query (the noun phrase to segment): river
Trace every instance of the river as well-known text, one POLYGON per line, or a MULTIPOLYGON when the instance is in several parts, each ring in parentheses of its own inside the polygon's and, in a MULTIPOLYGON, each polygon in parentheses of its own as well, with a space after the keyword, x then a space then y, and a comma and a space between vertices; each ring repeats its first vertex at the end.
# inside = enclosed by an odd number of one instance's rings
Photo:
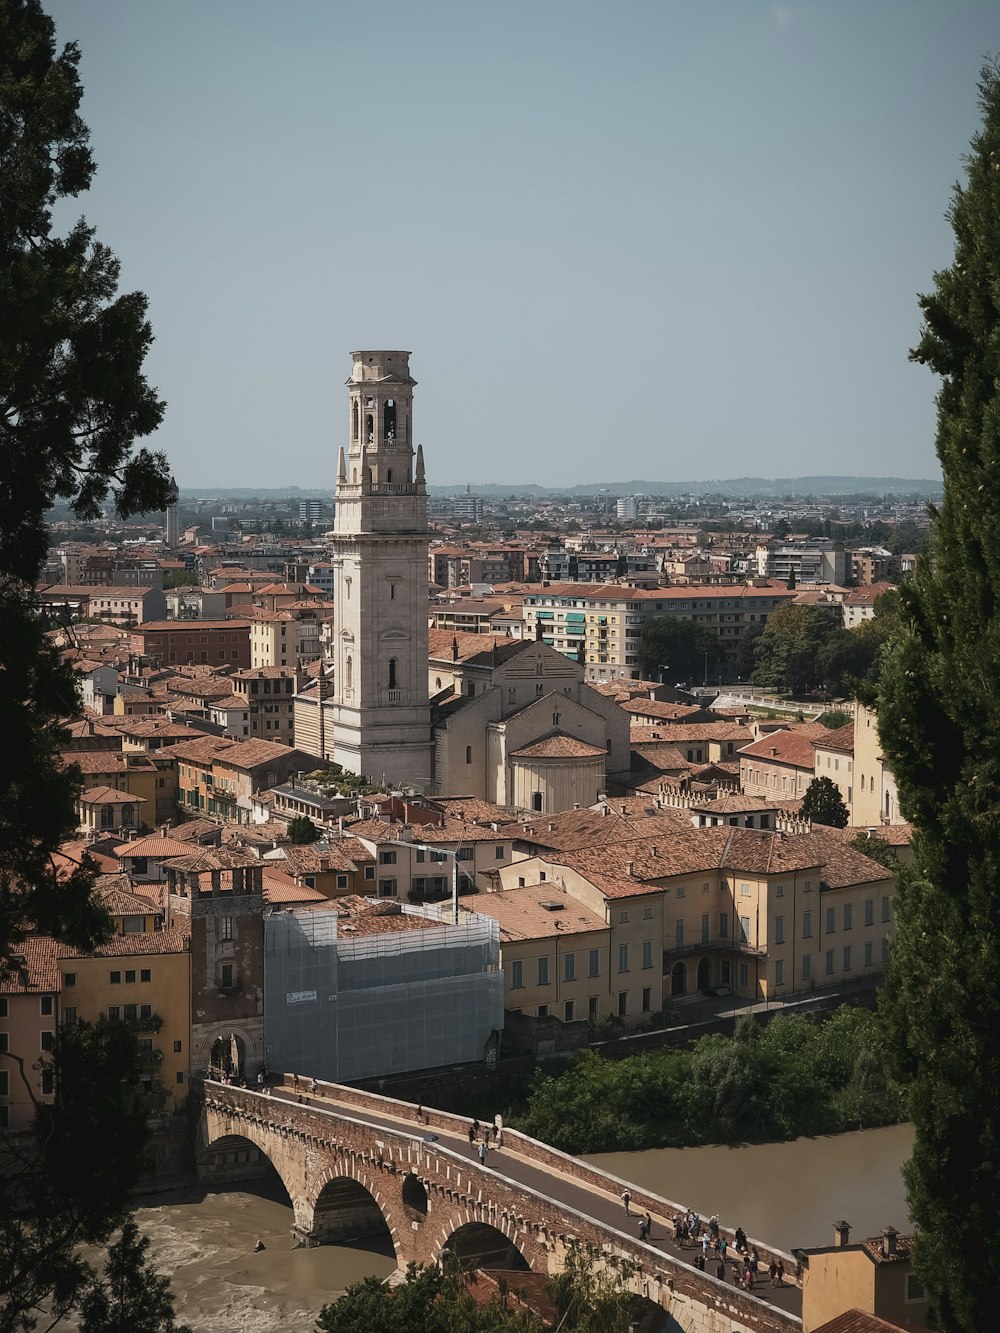
MULTIPOLYGON (((912 1149, 913 1127, 905 1125, 822 1138, 732 1148, 717 1146, 594 1155, 586 1160, 707 1216, 715 1211, 727 1226, 742 1225, 749 1235, 786 1248, 830 1244, 834 1220, 847 1219, 854 1239, 875 1235, 890 1222, 903 1232, 908 1224, 900 1166, 912 1149)), ((388 1241, 295 1250, 290 1233, 292 1212, 279 1188, 264 1186, 219 1192, 201 1191, 140 1207, 136 1216, 152 1243, 152 1257, 159 1270, 171 1276, 180 1320, 201 1333, 268 1333, 287 1328, 310 1330, 321 1306, 369 1273, 386 1278, 396 1267, 388 1241), (262 1253, 252 1252, 257 1237, 265 1243, 262 1253)))

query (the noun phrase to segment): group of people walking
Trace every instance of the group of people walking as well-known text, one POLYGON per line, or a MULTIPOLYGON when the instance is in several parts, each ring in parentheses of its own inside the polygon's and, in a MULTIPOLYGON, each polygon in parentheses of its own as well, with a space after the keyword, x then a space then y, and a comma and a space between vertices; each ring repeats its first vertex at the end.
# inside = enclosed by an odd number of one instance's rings
POLYGON ((474 1147, 478 1144, 477 1154, 481 1164, 485 1164, 487 1153, 491 1148, 495 1150, 503 1147, 503 1123, 501 1115, 496 1115, 492 1124, 488 1122, 482 1126, 476 1118, 469 1126, 468 1135, 470 1146, 474 1147))

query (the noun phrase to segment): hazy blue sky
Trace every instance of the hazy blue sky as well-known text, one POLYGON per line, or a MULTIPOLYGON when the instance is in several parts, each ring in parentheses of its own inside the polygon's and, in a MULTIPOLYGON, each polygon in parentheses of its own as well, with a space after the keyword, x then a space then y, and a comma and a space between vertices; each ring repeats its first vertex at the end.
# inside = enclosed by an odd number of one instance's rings
POLYGON ((416 423, 431 483, 604 481, 825 473, 936 475, 932 375, 905 358, 920 329, 916 297, 952 253, 944 212, 978 116, 975 85, 982 57, 1000 48, 1000 10, 994 0, 514 0, 495 5, 472 0, 49 0, 61 41, 78 40, 98 176, 81 207, 123 261, 123 284, 148 292, 156 337, 148 372, 170 405, 159 436, 181 485, 333 486, 337 446, 346 440, 349 352, 364 347, 411 349, 416 423))

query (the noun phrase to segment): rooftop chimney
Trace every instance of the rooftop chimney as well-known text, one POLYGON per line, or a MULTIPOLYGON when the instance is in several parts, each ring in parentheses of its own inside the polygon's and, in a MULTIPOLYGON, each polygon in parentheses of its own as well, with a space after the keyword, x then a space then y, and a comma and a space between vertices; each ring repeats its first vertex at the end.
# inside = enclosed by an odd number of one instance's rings
POLYGON ((891 1225, 882 1229, 882 1252, 885 1257, 890 1257, 896 1255, 898 1231, 891 1225))
POLYGON ((843 1248, 849 1245, 850 1241, 850 1224, 842 1220, 833 1224, 834 1228, 835 1236, 834 1240, 835 1246, 843 1248))
POLYGON ((635 868, 635 863, 632 859, 625 863, 626 874, 630 876, 634 876, 635 868))

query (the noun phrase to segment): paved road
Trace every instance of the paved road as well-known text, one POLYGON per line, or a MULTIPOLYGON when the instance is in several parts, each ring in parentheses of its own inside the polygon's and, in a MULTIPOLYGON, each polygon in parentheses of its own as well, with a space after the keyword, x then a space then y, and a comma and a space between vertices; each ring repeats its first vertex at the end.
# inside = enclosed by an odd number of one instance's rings
MULTIPOLYGON (((583 1185, 573 1178, 519 1157, 513 1142, 509 1139, 502 1148, 489 1150, 485 1169, 478 1164, 478 1146, 471 1146, 467 1137, 447 1130, 419 1125, 411 1118, 378 1115, 348 1102, 342 1102, 320 1091, 310 1096, 310 1104, 379 1127, 403 1132, 412 1137, 421 1137, 432 1131, 440 1144, 468 1161, 470 1166, 482 1171, 485 1181, 494 1172, 618 1231, 631 1240, 638 1239, 638 1216, 626 1217, 618 1192, 603 1193, 583 1185)), ((653 1228, 647 1244, 657 1251, 685 1263, 692 1264, 701 1247, 675 1245, 672 1226, 666 1217, 653 1214, 653 1228)), ((801 1290, 793 1285, 781 1288, 772 1288, 765 1272, 754 1289, 755 1296, 797 1317, 801 1316, 801 1290)), ((290 1088, 274 1087, 271 1095, 295 1103, 298 1095, 290 1088)), ((707 1272, 714 1277, 715 1259, 708 1259, 707 1272)))

